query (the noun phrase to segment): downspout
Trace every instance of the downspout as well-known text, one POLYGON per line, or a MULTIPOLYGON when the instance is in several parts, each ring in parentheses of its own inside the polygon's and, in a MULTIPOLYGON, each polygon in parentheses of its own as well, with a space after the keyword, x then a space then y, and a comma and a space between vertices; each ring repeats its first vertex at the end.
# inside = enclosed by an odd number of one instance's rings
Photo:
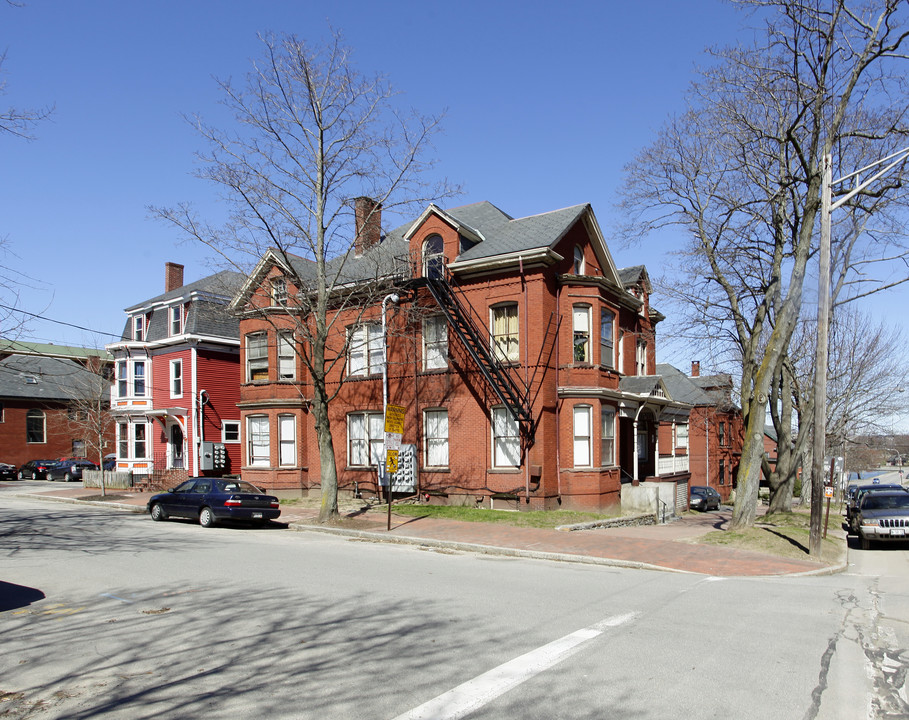
MULTIPOLYGON (((518 256, 521 285, 524 303, 525 328, 524 337, 524 361, 525 387, 528 387, 529 377, 529 328, 528 305, 527 291, 522 256, 518 256)), ((525 454, 523 460, 525 480, 525 503, 529 505, 530 495, 530 491, 529 454, 525 454)))
POLYGON ((204 406, 209 402, 207 391, 203 389, 198 392, 199 404, 197 439, 196 475, 201 474, 201 464, 202 444, 204 437, 204 406))
MULTIPOLYGON (((562 498, 561 477, 560 443, 561 417, 561 402, 558 396, 558 388, 560 380, 560 356, 559 351, 561 339, 560 334, 557 334, 555 352, 556 376, 556 428, 555 437, 556 451, 557 473, 557 496, 560 506, 562 498)), ((560 284, 557 288, 557 317, 561 320, 561 309, 560 305, 561 291, 562 288, 560 284)), ((557 327, 560 332, 561 325, 560 321, 557 327)))

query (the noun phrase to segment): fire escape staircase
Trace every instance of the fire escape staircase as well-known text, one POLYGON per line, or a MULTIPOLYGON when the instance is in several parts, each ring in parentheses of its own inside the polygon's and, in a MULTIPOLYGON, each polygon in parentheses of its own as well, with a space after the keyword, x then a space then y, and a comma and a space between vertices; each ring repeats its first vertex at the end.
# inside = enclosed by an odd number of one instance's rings
POLYGON ((466 349, 484 378, 501 402, 509 409, 519 426, 522 440, 522 445, 525 450, 533 445, 536 426, 532 413, 528 387, 521 381, 514 368, 500 361, 489 341, 488 334, 482 331, 472 308, 458 300, 453 287, 446 279, 438 277, 421 278, 444 314, 450 326, 466 349))

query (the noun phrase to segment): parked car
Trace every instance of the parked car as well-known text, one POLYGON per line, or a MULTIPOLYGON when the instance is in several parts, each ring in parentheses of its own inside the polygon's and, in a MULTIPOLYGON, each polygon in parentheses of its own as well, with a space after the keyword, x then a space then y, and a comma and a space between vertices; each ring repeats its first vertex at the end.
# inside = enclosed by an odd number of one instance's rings
POLYGON ((853 533, 857 533, 856 516, 858 508, 864 496, 871 493, 883 491, 899 491, 908 492, 902 485, 896 484, 881 484, 874 483, 858 486, 855 490, 850 500, 847 494, 846 513, 846 524, 849 531, 853 533))
POLYGON ((856 512, 855 521, 862 548, 866 550, 870 548, 873 541, 901 541, 909 538, 909 493, 902 490, 885 491, 866 493, 856 512))
POLYGON ((146 507, 153 520, 159 521, 174 517, 197 519, 203 527, 210 527, 217 522, 231 520, 261 524, 277 518, 280 514, 278 497, 268 495, 250 483, 237 479, 197 477, 190 479, 173 489, 150 498, 146 507))
POLYGON ((42 480, 46 478, 47 469, 57 464, 56 460, 31 460, 20 466, 18 473, 19 479, 23 480, 27 479, 36 480, 42 480))
POLYGON ((4 463, 0 462, 0 480, 15 480, 17 477, 17 470, 15 466, 8 463, 4 463))
POLYGON ((705 511, 712 509, 719 509, 721 498, 719 494, 714 488, 707 486, 691 486, 690 493, 689 507, 696 510, 705 511))
POLYGON ((98 466, 89 460, 81 459, 79 460, 62 461, 47 469, 46 479, 53 481, 62 480, 67 482, 83 480, 83 470, 97 470, 98 466))

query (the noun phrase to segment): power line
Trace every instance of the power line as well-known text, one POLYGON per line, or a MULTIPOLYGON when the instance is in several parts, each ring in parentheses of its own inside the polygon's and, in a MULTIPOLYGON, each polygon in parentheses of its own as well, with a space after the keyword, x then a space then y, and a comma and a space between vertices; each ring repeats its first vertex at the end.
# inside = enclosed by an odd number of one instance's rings
POLYGON ((0 308, 10 311, 30 316, 37 319, 82 330, 84 331, 115 338, 120 338, 122 334, 116 333, 110 333, 58 320, 10 306, 0 303, 0 308))

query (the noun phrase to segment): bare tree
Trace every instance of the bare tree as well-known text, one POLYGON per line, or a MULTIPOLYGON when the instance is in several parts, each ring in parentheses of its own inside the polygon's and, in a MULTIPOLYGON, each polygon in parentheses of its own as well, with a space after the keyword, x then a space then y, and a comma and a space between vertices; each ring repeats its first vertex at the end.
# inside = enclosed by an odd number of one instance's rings
POLYGON ((86 457, 96 462, 101 470, 101 494, 106 496, 106 485, 104 477, 104 455, 112 449, 107 445, 115 435, 117 418, 111 411, 110 403, 111 395, 111 375, 110 366, 97 357, 89 357, 83 370, 73 375, 68 387, 72 397, 68 402, 67 420, 68 430, 73 436, 82 439, 85 444, 86 457))
MULTIPOLYGON (((624 205, 642 233, 671 223, 685 228, 689 242, 684 252, 690 313, 717 342, 731 342, 741 364, 740 393, 746 428, 732 528, 742 528, 754 523, 763 454, 763 426, 773 383, 779 382, 792 335, 799 321, 810 259, 815 249, 815 222, 820 211, 822 156, 829 152, 847 166, 860 157, 883 157, 908 137, 905 79, 900 67, 908 6, 898 1, 854 2, 847 0, 749 0, 738 3, 765 14, 764 40, 751 46, 719 50, 689 94, 688 112, 670 121, 659 139, 629 166, 624 205)), ((848 222, 863 231, 855 235, 858 245, 839 254, 841 263, 906 258, 901 236, 871 227, 888 228, 898 223, 898 209, 886 191, 898 188, 906 168, 901 166, 886 182, 854 198, 848 222)))
POLYGON ((355 70, 350 52, 337 32, 326 45, 313 45, 292 36, 262 38, 266 52, 248 76, 244 87, 221 81, 225 104, 236 117, 237 129, 223 133, 195 117, 194 125, 209 144, 200 175, 223 189, 233 212, 224 228, 199 222, 189 206, 152 210, 244 272, 270 251, 283 274, 281 311, 251 303, 245 310, 279 328, 291 328, 297 341, 294 347, 311 379, 311 405, 319 447, 322 496, 320 519, 323 523, 337 516, 338 481, 328 408, 341 386, 328 381, 334 367, 344 362, 347 340, 340 323, 352 312, 361 312, 389 288, 388 279, 404 272, 394 259, 374 252, 367 261, 356 250, 355 227, 377 230, 380 214, 405 213, 452 192, 444 182, 431 187, 424 179, 434 165, 425 159, 441 118, 399 113, 393 104, 395 93, 383 76, 367 77, 355 70), (356 198, 369 198, 366 212, 354 223, 356 198), (331 341, 344 336, 341 349, 331 341))

